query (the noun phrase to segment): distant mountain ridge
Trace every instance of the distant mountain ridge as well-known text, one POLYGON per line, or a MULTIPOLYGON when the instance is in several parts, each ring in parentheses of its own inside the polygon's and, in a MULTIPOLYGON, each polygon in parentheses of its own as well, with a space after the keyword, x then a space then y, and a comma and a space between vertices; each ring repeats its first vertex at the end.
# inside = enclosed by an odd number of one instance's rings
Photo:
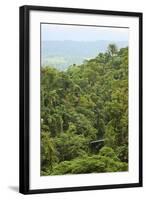
POLYGON ((104 52, 106 51, 109 44, 112 43, 116 44, 118 48, 122 48, 128 46, 128 41, 110 41, 106 40, 92 41, 79 41, 66 40, 62 41, 42 41, 41 46, 41 66, 48 66, 46 65, 52 66, 58 68, 56 69, 64 70, 69 66, 73 64, 80 64, 86 59, 88 59, 97 56, 100 52, 104 52))

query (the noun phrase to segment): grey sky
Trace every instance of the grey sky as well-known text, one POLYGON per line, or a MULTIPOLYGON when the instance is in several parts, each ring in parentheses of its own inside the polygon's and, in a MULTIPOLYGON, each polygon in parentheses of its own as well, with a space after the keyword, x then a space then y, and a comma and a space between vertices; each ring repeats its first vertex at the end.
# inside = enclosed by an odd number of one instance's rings
POLYGON ((46 40, 64 40, 83 41, 94 41, 101 40, 120 41, 128 41, 129 29, 125 28, 97 27, 82 26, 66 25, 45 24, 41 24, 41 40, 45 41, 46 40))

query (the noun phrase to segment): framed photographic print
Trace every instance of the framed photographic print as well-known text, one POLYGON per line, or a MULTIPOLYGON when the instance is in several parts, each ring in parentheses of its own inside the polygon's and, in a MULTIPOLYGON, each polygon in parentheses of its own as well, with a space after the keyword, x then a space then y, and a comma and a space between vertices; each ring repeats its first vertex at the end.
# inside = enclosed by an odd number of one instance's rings
POLYGON ((47 7, 35 6, 22 6, 20 9, 20 192, 24 194, 58 192, 115 188, 134 187, 138 187, 142 186, 142 13, 130 12, 96 10, 67 8, 47 7))

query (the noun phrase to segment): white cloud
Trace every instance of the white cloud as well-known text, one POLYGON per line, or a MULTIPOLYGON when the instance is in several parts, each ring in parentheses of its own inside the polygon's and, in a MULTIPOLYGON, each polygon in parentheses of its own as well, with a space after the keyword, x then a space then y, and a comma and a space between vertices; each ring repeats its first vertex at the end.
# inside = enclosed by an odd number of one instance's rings
POLYGON ((83 26, 69 25, 65 25, 47 24, 42 24, 41 27, 42 27, 41 31, 42 35, 42 40, 68 40, 87 41, 104 40, 117 41, 128 41, 129 29, 127 28, 106 27, 88 26, 83 26))

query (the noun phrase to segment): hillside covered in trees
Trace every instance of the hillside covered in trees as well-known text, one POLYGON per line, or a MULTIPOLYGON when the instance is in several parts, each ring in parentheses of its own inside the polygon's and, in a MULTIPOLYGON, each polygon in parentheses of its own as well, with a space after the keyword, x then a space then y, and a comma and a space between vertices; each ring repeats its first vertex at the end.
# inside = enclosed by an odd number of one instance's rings
POLYGON ((93 59, 85 60, 83 64, 69 66, 66 71, 60 71, 52 67, 41 67, 41 175, 52 175, 71 174, 92 173, 113 172, 128 171, 128 48, 122 48, 118 50, 115 45, 112 44, 108 46, 106 53, 99 53, 98 56, 93 59))

